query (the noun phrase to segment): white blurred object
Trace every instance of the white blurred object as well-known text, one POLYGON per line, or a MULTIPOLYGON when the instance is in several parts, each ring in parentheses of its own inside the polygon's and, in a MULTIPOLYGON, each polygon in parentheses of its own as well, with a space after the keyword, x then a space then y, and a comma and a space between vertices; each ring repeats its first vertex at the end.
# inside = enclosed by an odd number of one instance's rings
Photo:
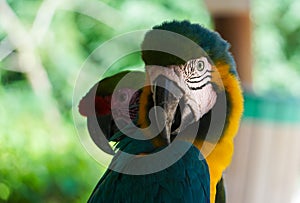
MULTIPOLYGON (((226 172, 225 178, 228 202, 233 203, 261 203, 270 202, 274 203, 291 202, 296 191, 298 184, 300 149, 300 138, 299 136, 300 128, 299 124, 275 123, 257 120, 247 119, 242 122, 239 133, 235 140, 235 151, 232 163, 226 172)), ((300 203, 295 196, 294 202, 300 203)))

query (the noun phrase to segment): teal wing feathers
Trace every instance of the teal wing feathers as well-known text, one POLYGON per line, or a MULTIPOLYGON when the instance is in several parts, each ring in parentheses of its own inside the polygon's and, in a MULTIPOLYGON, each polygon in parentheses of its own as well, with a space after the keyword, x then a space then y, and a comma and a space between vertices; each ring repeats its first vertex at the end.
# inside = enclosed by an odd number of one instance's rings
MULTIPOLYGON (((209 203, 209 178, 208 167, 199 150, 192 146, 184 156, 171 166, 161 171, 152 174, 144 175, 129 175, 116 172, 109 169, 106 172, 99 182, 92 194, 88 202, 93 203, 97 202, 128 203, 142 202, 151 203, 163 202, 194 203, 194 202, 209 203)), ((119 160, 115 159, 112 163, 119 160)))

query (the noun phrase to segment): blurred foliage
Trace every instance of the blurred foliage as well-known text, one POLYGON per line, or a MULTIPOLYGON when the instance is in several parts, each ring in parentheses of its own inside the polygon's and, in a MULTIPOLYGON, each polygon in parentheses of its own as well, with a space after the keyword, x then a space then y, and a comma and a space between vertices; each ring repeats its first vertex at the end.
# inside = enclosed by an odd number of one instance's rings
POLYGON ((71 122, 66 120, 61 128, 57 128, 44 120, 43 117, 41 106, 29 88, 22 88, 25 86, 19 82, 16 86, 12 86, 0 89, 1 99, 1 104, 0 108, 1 116, 0 122, 1 128, 1 132, 0 141, 1 145, 0 152, 0 201, 15 202, 85 202, 96 181, 101 175, 102 168, 96 164, 94 162, 80 145, 79 140, 76 136, 76 132, 71 122))
MULTIPOLYGON (((164 20, 185 19, 202 24, 208 27, 212 27, 209 15, 202 1, 196 0, 185 1, 157 0, 150 1, 142 0, 122 0, 118 1, 104 0, 49 1, 35 0, 7 0, 9 4, 27 30, 30 31, 36 20, 37 15, 44 3, 53 4, 60 2, 54 13, 46 33, 36 47, 37 52, 47 73, 53 89, 53 97, 57 103, 62 119, 59 124, 46 118, 44 113, 47 107, 33 92, 26 74, 21 71, 22 67, 18 58, 19 50, 14 50, 0 61, 0 110, 1 114, 0 155, 0 202, 85 202, 104 170, 86 152, 81 144, 73 125, 71 108, 78 105, 72 103, 73 89, 78 72, 88 56, 100 45, 110 39, 123 33, 139 29, 148 29, 164 20)), ((300 53, 300 16, 298 11, 300 7, 300 2, 295 0, 287 0, 283 1, 273 0, 265 1, 253 0, 254 39, 255 73, 255 86, 258 91, 277 91, 281 93, 299 94, 300 61, 296 58, 300 53)), ((129 56, 130 62, 120 60, 117 64, 119 68, 129 64, 133 66, 138 55, 134 54, 129 56)), ((92 67, 99 68, 99 59, 93 57, 89 62, 92 67)), ((0 41, 5 40, 8 36, 0 26, 0 41)), ((9 49, 6 45, 0 43, 0 48, 9 49)))
POLYGON ((300 1, 294 0, 287 0, 283 1, 273 0, 264 1, 254 0, 252 3, 252 14, 254 26, 254 57, 255 61, 254 68, 254 84, 255 90, 262 93, 271 92, 280 95, 290 95, 300 97, 300 62, 299 58, 300 52, 300 15, 299 11, 300 7, 300 1))
MULTIPOLYGON (((49 28, 46 22, 38 26, 45 26, 48 30, 39 43, 36 35, 42 27, 34 28, 38 31, 34 36, 37 53, 40 57, 52 87, 52 96, 61 115, 62 119, 47 118, 47 103, 35 94, 24 68, 19 58, 19 50, 13 48, 11 53, 6 56, 5 52, 12 47, 4 43, 0 43, 0 110, 1 114, 0 123, 1 128, 0 139, 0 202, 85 202, 104 171, 103 167, 90 157, 81 144, 72 120, 72 107, 76 108, 77 104, 72 104, 73 88, 79 71, 86 58, 99 46, 106 41, 120 34, 139 29, 149 29, 154 25, 165 20, 180 19, 188 19, 210 27, 210 18, 202 3, 197 0, 192 0, 187 4, 182 1, 174 2, 170 0, 164 1, 155 0, 151 1, 126 0, 116 1, 102 0, 76 1, 6 0, 28 32, 34 32, 33 27, 37 21, 37 15, 46 3, 48 7, 42 12, 48 12, 44 16, 51 15, 52 6, 59 2, 58 7, 54 11, 49 28), (109 16, 100 16, 104 9, 110 11, 109 16), (112 16, 122 17, 116 19, 112 16)), ((120 60, 114 65, 114 69, 129 65, 135 65, 138 54, 133 53, 124 60, 120 60)), ((99 68, 101 60, 91 57, 89 62, 92 67, 99 68)), ((0 25, 0 40, 3 42, 9 38, 0 25)), ((79 126, 78 132, 86 129, 79 126)), ((86 125, 83 121, 82 126, 86 125)))

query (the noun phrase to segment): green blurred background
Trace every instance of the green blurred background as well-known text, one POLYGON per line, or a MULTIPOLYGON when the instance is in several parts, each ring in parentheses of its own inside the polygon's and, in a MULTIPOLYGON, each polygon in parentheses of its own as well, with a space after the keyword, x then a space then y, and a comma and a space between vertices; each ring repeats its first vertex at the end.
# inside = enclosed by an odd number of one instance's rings
MULTIPOLYGON (((122 0, 116 1, 102 0, 77 0, 73 1, 63 0, 10 0, 6 1, 0 0, 0 124, 0 202, 85 202, 104 170, 85 150, 80 141, 73 123, 72 112, 72 107, 78 104, 72 104, 73 88, 80 68, 86 59, 99 45, 117 35, 139 29, 148 29, 164 20, 185 19, 213 28, 212 20, 203 2, 196 0, 185 1, 157 0, 150 1, 142 0, 122 0)), ((259 94, 273 94, 296 97, 300 96, 300 62, 298 58, 300 54, 300 1, 294 0, 270 0, 266 1, 252 0, 252 7, 254 68, 254 90, 259 94)), ((94 67, 100 66, 96 57, 92 63, 94 67)))

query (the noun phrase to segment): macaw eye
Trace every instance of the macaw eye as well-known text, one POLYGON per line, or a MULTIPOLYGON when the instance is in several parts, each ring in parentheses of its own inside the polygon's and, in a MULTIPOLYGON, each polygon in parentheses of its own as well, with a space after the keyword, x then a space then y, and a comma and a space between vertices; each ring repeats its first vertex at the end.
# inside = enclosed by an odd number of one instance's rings
POLYGON ((197 69, 198 71, 202 71, 204 68, 204 62, 203 61, 199 61, 199 63, 197 65, 197 69))
POLYGON ((128 100, 128 95, 125 93, 123 92, 118 95, 118 99, 120 102, 124 102, 128 100))

